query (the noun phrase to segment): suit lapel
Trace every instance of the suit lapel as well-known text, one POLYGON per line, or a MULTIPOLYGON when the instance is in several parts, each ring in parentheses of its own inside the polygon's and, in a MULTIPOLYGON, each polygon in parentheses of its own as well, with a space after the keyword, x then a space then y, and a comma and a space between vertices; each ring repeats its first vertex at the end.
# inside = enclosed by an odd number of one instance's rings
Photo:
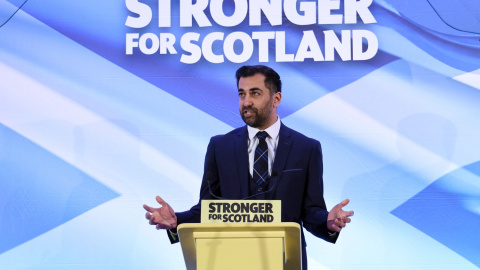
POLYGON ((286 164, 286 162, 288 158, 292 143, 291 134, 289 128, 283 125, 283 123, 282 123, 280 128, 279 135, 279 140, 275 156, 272 172, 277 172, 278 182, 281 180, 281 176, 286 164))
POLYGON ((248 156, 248 133, 246 125, 245 127, 239 129, 235 138, 235 151, 234 155, 236 159, 236 163, 238 179, 240 183, 241 189, 241 193, 240 198, 246 198, 249 194, 248 182, 249 180, 249 170, 248 163, 249 165, 248 156))

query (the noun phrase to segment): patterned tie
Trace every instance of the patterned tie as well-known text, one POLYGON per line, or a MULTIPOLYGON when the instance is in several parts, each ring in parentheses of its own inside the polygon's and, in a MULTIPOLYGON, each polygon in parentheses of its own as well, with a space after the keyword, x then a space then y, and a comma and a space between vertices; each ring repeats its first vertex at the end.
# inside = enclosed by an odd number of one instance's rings
POLYGON ((259 142, 256 148, 255 152, 253 172, 253 179, 255 183, 259 185, 267 181, 269 175, 268 170, 268 147, 265 139, 269 136, 267 132, 261 131, 256 135, 259 140, 259 142))

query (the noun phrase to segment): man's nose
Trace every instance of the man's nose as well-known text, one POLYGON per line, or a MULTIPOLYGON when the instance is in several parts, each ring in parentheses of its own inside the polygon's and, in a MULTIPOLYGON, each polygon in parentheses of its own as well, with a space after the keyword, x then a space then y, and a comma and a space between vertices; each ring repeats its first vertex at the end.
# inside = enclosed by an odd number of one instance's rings
POLYGON ((243 103, 244 106, 251 106, 253 104, 249 96, 247 94, 244 98, 243 103))

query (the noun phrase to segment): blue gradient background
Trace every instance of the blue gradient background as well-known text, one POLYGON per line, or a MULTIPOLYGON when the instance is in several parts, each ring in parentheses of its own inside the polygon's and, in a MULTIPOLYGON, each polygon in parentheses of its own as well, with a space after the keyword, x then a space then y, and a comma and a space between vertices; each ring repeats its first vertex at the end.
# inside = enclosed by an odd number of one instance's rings
MULTIPOLYGON (((144 218, 143 203, 155 205, 155 195, 160 195, 177 210, 187 209, 197 201, 206 147, 211 136, 224 133, 243 124, 238 114, 234 72, 240 65, 231 63, 211 64, 203 60, 193 65, 181 64, 179 55, 125 55, 125 33, 133 31, 124 25, 128 12, 123 1, 33 1, 29 1, 7 22, 9 18, 24 1, 0 1, 0 41, 0 269, 185 269, 179 245, 170 245, 165 233, 150 227, 144 218)), ((324 152, 326 203, 330 207, 347 197, 352 201, 346 208, 356 210, 353 222, 342 233, 337 244, 332 245, 307 234, 309 269, 479 269, 480 265, 480 6, 477 0, 376 0, 370 8, 378 23, 374 24, 315 26, 305 27, 286 25, 274 29, 287 32, 287 52, 294 53, 305 29, 323 30, 368 29, 379 38, 379 51, 373 59, 360 62, 331 62, 275 63, 272 49, 269 64, 281 74, 284 85, 283 98, 279 114, 285 124, 321 141, 324 152)), ((174 25, 171 29, 162 29, 180 35, 185 32, 273 31, 271 26, 251 27, 245 24, 230 28, 217 27, 181 29, 174 25)), ((160 30, 153 25, 144 30, 155 33, 160 30)), ((232 1, 225 1, 225 9, 233 9, 232 1)), ((155 0, 148 4, 156 10, 155 0)), ((253 58, 245 64, 257 64, 253 58)))

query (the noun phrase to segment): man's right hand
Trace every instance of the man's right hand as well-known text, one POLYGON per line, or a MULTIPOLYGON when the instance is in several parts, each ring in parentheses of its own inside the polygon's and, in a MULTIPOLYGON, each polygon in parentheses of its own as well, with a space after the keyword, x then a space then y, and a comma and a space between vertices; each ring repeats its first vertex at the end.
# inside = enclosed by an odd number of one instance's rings
POLYGON ((161 206, 160 208, 154 208, 143 204, 144 209, 148 212, 146 214, 146 219, 149 220, 149 225, 155 225, 157 229, 173 229, 177 227, 177 218, 173 210, 168 203, 167 203, 159 196, 157 196, 156 199, 161 206))

